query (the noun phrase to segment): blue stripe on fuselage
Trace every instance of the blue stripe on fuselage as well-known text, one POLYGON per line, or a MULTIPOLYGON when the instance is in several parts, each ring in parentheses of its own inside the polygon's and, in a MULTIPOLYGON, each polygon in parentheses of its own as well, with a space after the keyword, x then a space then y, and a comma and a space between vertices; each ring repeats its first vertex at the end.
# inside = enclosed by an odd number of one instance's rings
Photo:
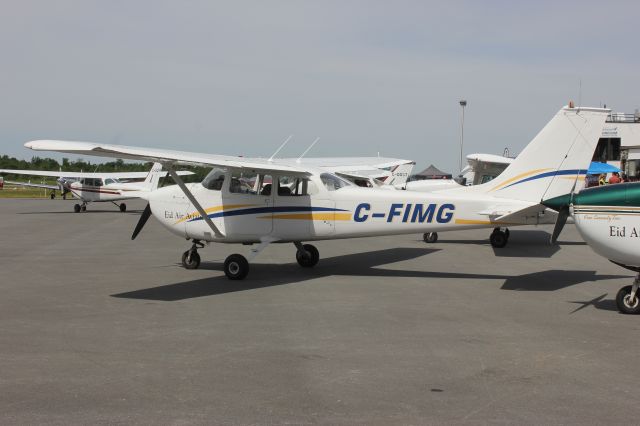
POLYGON ((573 170, 562 170, 542 173, 540 174, 528 177, 501 188, 501 190, 505 189, 518 184, 547 177, 567 175, 586 175, 587 169, 575 169, 573 170))

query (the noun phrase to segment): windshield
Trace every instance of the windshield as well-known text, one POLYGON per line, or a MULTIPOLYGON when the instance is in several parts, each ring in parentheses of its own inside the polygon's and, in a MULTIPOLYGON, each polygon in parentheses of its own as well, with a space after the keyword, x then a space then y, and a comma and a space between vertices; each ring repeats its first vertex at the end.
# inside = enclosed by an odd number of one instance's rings
POLYGON ((225 173, 222 169, 214 168, 205 178, 202 182, 202 185, 207 189, 220 191, 224 182, 225 173))
POLYGON ((347 181, 342 179, 335 175, 327 173, 320 174, 321 181, 327 190, 332 191, 338 190, 344 187, 352 185, 347 181))

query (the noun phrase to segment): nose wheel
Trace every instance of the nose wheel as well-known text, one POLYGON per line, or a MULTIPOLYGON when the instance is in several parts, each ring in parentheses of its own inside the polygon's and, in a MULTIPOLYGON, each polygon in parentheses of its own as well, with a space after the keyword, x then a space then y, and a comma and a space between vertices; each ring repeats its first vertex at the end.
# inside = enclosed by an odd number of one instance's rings
POLYGON ((200 256, 197 251, 198 248, 203 248, 204 244, 196 240, 194 240, 191 248, 183 253, 181 260, 182 265, 187 269, 197 269, 200 264, 200 256))
POLYGON ((507 227, 503 232, 500 227, 495 228, 490 236, 490 242, 493 248, 502 248, 507 245, 510 233, 507 227))
POLYGON ((634 281, 633 285, 622 287, 618 292, 616 296, 616 303, 618 308, 621 313, 630 314, 640 314, 640 298, 638 294, 638 288, 640 284, 640 273, 634 281))

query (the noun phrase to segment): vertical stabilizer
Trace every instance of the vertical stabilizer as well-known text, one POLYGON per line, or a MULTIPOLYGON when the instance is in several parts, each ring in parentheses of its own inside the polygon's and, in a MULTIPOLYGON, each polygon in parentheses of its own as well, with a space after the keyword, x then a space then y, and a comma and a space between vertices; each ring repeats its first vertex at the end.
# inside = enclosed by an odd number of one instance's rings
POLYGON ((589 166, 598 141, 601 136, 605 120, 611 110, 598 108, 579 108, 563 107, 534 138, 508 167, 495 179, 485 184, 473 187, 474 191, 482 192, 500 198, 506 198, 534 202, 538 202, 561 195, 570 193, 577 179, 583 179, 589 166))
POLYGON ((162 170, 162 163, 154 163, 154 164, 144 181, 145 186, 149 188, 152 191, 158 188, 160 178, 165 176, 167 172, 162 170))

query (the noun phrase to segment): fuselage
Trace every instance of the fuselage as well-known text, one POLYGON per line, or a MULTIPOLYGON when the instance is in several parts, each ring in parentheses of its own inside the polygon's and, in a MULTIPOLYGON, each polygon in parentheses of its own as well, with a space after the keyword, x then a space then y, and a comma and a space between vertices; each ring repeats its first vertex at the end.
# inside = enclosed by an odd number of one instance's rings
POLYGON ((68 185, 69 190, 75 197, 87 202, 95 202, 116 201, 139 198, 141 192, 147 192, 151 189, 149 187, 139 183, 125 183, 109 178, 105 179, 99 178, 83 178, 68 185))
MULTIPOLYGON (((175 186, 161 188, 148 196, 153 215, 172 232, 186 238, 229 243, 256 242, 267 236, 278 241, 305 241, 426 232, 501 226, 508 225, 491 221, 487 215, 478 214, 491 206, 504 201, 486 196, 470 194, 450 195, 397 190, 393 191, 375 188, 362 188, 345 182, 333 174, 324 173, 312 174, 303 186, 299 180, 285 176, 264 177, 220 172, 217 184, 209 177, 201 183, 187 185, 189 190, 199 202, 224 237, 217 237, 181 190, 175 186)), ((523 208, 531 204, 523 203, 523 208)))
POLYGON ((624 265, 636 267, 640 267, 640 202, 640 183, 626 183, 586 189, 575 195, 572 201, 572 214, 578 230, 583 238, 596 253, 613 261, 624 265))

